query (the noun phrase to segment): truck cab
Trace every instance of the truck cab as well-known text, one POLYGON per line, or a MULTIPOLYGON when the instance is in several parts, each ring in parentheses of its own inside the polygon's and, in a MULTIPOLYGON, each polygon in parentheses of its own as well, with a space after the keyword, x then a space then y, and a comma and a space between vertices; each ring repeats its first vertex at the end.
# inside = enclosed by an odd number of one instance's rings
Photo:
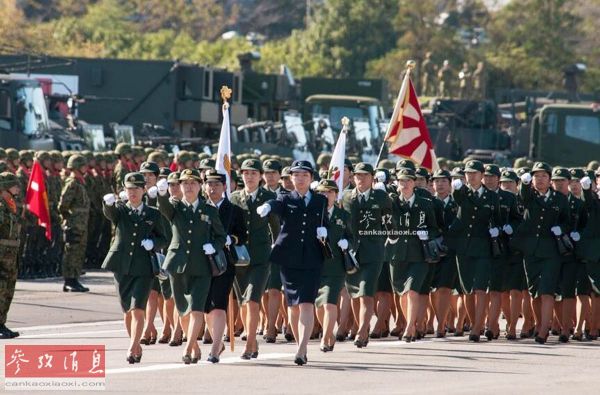
POLYGON ((532 119, 530 138, 529 155, 532 159, 545 161, 553 165, 574 166, 582 166, 592 160, 597 159, 600 148, 600 109, 597 104, 550 104, 542 107, 532 119))

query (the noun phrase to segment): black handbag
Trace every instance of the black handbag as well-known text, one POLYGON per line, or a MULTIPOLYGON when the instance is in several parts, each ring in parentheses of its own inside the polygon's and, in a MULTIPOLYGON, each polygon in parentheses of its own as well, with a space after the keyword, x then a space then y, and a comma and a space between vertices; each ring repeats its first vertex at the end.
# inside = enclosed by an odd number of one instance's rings
POLYGON ((421 240, 422 247, 423 251, 424 259, 426 263, 438 263, 441 259, 440 253, 438 247, 438 245, 435 240, 421 240))
POLYGON ((570 239, 568 235, 563 233, 559 236, 555 236, 559 253, 562 256, 568 256, 573 254, 574 248, 573 244, 570 239))
POLYGON ((342 250, 342 254, 344 266, 344 268, 347 274, 353 274, 357 272, 360 268, 359 264, 355 256, 355 252, 351 249, 345 249, 347 250, 342 250))
POLYGON ((211 269, 211 273, 213 277, 217 277, 225 273, 227 269, 227 259, 223 250, 220 250, 213 254, 206 255, 210 265, 211 269))

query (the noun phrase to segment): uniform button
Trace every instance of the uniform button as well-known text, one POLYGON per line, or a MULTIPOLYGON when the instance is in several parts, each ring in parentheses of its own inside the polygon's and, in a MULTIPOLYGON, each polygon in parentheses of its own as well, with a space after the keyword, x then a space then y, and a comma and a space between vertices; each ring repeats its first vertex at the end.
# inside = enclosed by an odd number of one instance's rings
POLYGON ((131 244, 133 247, 135 243, 133 242, 131 244))
POLYGON ((133 252, 130 252, 129 255, 132 256, 133 254, 133 252))
POLYGON ((542 212, 546 211, 544 210, 546 209, 542 209, 542 212))
POLYGON ((189 223, 192 224, 193 224, 193 220, 190 220, 189 223))
POLYGON ((539 218, 541 219, 539 220, 543 220, 543 216, 539 218))
POLYGON ((248 231, 245 233, 249 234, 251 232, 248 231))
POLYGON ((473 214, 472 219, 475 219, 475 216, 473 214))
POLYGON ((186 250, 186 253, 189 254, 191 252, 188 250, 186 250))
POLYGON ((302 242, 305 240, 301 239, 301 243, 302 242))
POLYGON ((139 226, 137 225, 139 224, 134 224, 135 227, 139 226))
POLYGON ((471 225, 470 223, 469 228, 472 228, 472 224, 471 225))
POLYGON ((187 243, 190 244, 191 244, 191 240, 187 240, 187 243))
POLYGON ((539 237, 539 234, 536 234, 536 237, 539 237))
POLYGON ((408 243, 408 240, 405 239, 404 242, 407 243, 408 243))
POLYGON ((474 210, 477 211, 477 207, 474 207, 474 210))
POLYGON ((467 234, 467 237, 470 237, 470 234, 467 234))
POLYGON ((304 229, 303 231, 302 229, 301 233, 305 233, 304 229))
POLYGON ((302 225, 306 225, 306 222, 303 222, 302 225))
POLYGON ((192 230, 188 230, 188 233, 191 234, 192 232, 192 230))
POLYGON ((541 225, 536 226, 539 228, 541 228, 541 225))
POLYGON ((305 217, 308 215, 305 213, 302 215, 305 217))
POLYGON ((136 233, 134 231, 133 236, 136 236, 136 233))

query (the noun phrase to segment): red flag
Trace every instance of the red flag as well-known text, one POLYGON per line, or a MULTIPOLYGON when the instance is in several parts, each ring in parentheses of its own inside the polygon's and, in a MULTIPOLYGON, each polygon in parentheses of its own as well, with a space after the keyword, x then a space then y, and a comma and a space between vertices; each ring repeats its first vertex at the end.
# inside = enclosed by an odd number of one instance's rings
POLYGON ((404 78, 388 129, 385 140, 390 142, 389 152, 412 160, 417 164, 431 171, 437 170, 438 166, 429 132, 422 114, 415 90, 407 72, 404 78))
POLYGON ((51 240, 51 229, 49 207, 45 181, 45 175, 40 163, 36 160, 33 165, 28 184, 26 194, 26 203, 30 212, 34 213, 38 218, 38 223, 40 226, 45 228, 45 235, 48 240, 51 240))

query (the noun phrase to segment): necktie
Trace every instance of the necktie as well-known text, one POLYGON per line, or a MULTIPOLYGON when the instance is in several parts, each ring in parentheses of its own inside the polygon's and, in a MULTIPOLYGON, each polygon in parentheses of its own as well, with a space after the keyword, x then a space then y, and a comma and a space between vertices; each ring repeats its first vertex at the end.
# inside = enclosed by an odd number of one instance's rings
POLYGON ((359 201, 359 202, 361 205, 365 203, 365 198, 364 194, 360 194, 359 201))

